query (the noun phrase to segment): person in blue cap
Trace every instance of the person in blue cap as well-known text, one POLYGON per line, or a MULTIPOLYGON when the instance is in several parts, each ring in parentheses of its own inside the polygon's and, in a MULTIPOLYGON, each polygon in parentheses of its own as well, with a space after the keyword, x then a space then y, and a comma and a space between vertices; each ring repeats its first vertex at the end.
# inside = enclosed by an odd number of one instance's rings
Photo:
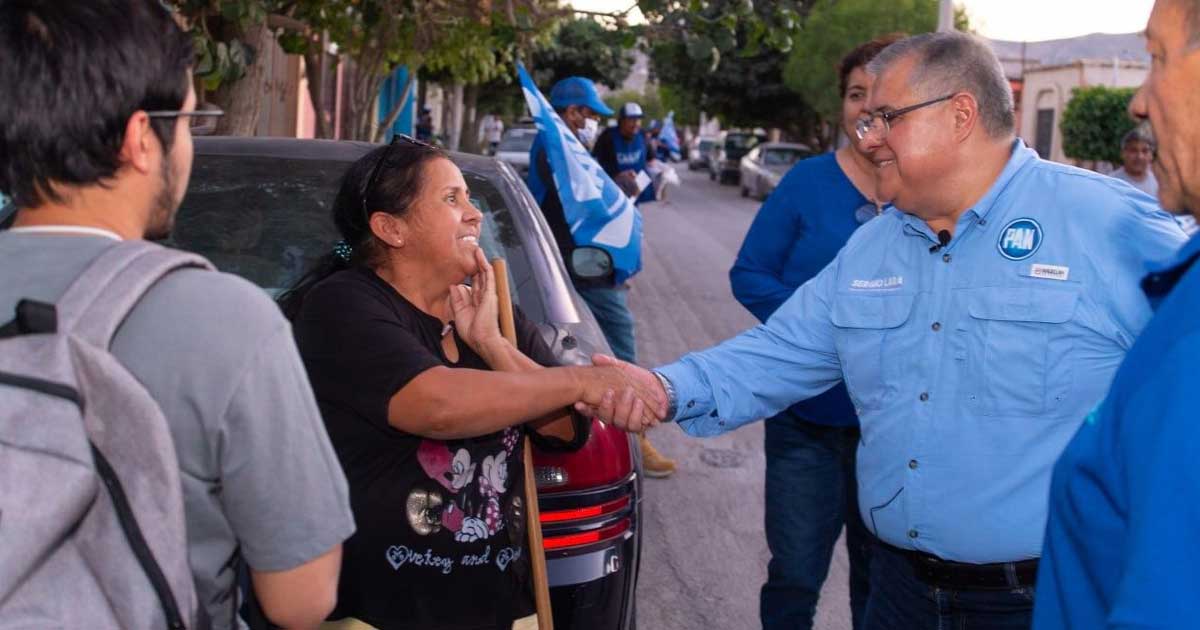
MULTIPOLYGON (((641 106, 635 102, 627 102, 619 109, 617 126, 605 129, 600 135, 593 149, 593 154, 602 168, 613 178, 615 182, 630 194, 637 190, 637 174, 645 171, 647 163, 652 157, 649 143, 641 128, 641 122, 644 116, 641 106)), ((647 185, 641 191, 636 200, 638 204, 656 200, 653 186, 647 185)))
MULTIPOLYGON (((1146 629, 1195 628, 1200 621, 1200 547, 1197 543, 1200 521, 1200 391, 1196 386, 1200 360, 1200 237, 1193 236, 1166 266, 1146 277, 1141 286, 1156 312, 1119 368, 1106 399, 1087 416, 1055 467, 1050 489, 1050 504, 1034 616, 1035 630, 1146 629)), ((1146 47, 1154 61, 1145 80, 1129 106, 1134 118, 1148 119, 1159 142, 1152 168, 1159 185, 1158 198, 1164 208, 1183 209, 1200 218, 1200 167, 1195 148, 1200 145, 1200 117, 1196 87, 1200 77, 1200 6, 1193 0, 1157 0, 1145 29, 1146 47)))
MULTIPOLYGON (((650 372, 600 356, 595 363, 620 365, 641 385, 671 401, 663 415, 696 436, 721 435, 845 383, 862 431, 856 454, 859 513, 873 539, 864 630, 1023 629, 1031 625, 1052 466, 1087 414, 1102 399, 1123 358, 1152 315, 1139 284, 1147 264, 1173 256, 1186 238, 1175 221, 1144 194, 1110 177, 1041 159, 1016 137, 1012 89, 989 43, 964 32, 925 33, 892 44, 867 65, 875 81, 855 131, 875 166, 877 199, 892 205, 856 230, 829 265, 793 293, 763 324, 721 344, 650 372)), ((1171 488, 1192 487, 1199 440, 1175 443, 1189 457, 1163 469, 1161 493, 1169 509, 1196 511, 1187 496, 1170 497, 1171 488)), ((1181 528, 1175 549, 1154 548, 1125 556, 1149 566, 1196 556, 1193 530, 1181 528)), ((1148 581, 1141 565, 1123 580, 1146 582, 1137 592, 1168 604, 1157 591, 1195 598, 1178 572, 1148 581)), ((1193 117, 1194 81, 1179 77, 1180 97, 1162 108, 1170 116, 1193 117)), ((1175 340, 1175 351, 1154 356, 1172 367, 1193 364, 1197 347, 1175 340)), ((1151 475, 1162 467, 1153 450, 1116 463, 1151 475)), ((626 410, 600 409, 599 418, 634 431, 644 423, 626 410)), ((1164 374, 1160 362, 1154 375, 1190 396, 1192 373, 1164 374)), ((1194 422, 1194 408, 1179 413, 1159 396, 1138 403, 1194 422)), ((1159 133, 1160 143, 1178 142, 1181 158, 1192 159, 1195 137, 1174 138, 1159 133)), ((1097 524, 1097 537, 1112 533, 1085 510, 1076 519, 1097 524)), ((1087 625, 1091 627, 1181 627, 1168 624, 1087 625)))
MULTIPOLYGON (((568 263, 568 271, 576 288, 593 313, 614 353, 623 360, 636 363, 636 353, 634 319, 628 305, 628 288, 615 284, 615 278, 599 279, 579 278, 568 263)), ((592 144, 597 121, 602 116, 611 116, 614 112, 600 99, 593 81, 583 77, 573 76, 561 80, 553 86, 548 99, 565 124, 586 145, 592 144)), ((530 167, 526 183, 545 216, 564 260, 570 262, 575 245, 552 174, 552 168, 539 134, 530 151, 530 167)), ((650 477, 667 477, 675 471, 675 463, 658 452, 642 433, 640 437, 644 472, 650 477)))

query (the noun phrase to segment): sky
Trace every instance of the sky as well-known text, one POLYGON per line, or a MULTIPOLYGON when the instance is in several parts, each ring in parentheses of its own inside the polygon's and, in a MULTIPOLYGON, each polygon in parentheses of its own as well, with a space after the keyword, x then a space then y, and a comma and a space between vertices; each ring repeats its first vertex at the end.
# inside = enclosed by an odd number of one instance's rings
MULTIPOLYGON (((1112 33, 1139 32, 1144 29, 1154 0, 956 0, 955 4, 965 6, 974 29, 983 36, 993 39, 1021 41, 1038 41, 1073 37, 1097 32, 1112 33)), ((569 0, 569 4, 579 9, 609 12, 622 11, 635 4, 635 0, 569 0)), ((633 17, 640 18, 640 13, 635 10, 633 17)))

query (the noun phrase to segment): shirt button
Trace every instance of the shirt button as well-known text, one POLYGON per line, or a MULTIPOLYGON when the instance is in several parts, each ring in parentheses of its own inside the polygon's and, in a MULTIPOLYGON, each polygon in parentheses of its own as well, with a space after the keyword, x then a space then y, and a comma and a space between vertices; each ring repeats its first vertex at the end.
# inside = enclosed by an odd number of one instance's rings
POLYGON ((908 461, 908 466, 909 468, 914 470, 918 468, 918 464, 917 460, 913 459, 908 461))
POLYGON ((934 322, 931 327, 934 332, 938 331, 942 328, 940 322, 934 322))
POLYGON ((985 218, 980 218, 978 222, 979 225, 984 226, 988 223, 987 222, 985 218))
POLYGON ((947 253, 943 255, 942 260, 948 264, 951 260, 951 255, 947 253))
POLYGON ((914 539, 918 538, 919 534, 918 533, 915 529, 910 529, 907 533, 907 534, 910 539, 914 539))
POLYGON ((922 392, 919 397, 919 399, 923 402, 928 401, 930 395, 926 392, 922 392))
POLYGON ((692 400, 688 402, 686 406, 688 408, 694 408, 695 404, 695 402, 696 401, 692 400))

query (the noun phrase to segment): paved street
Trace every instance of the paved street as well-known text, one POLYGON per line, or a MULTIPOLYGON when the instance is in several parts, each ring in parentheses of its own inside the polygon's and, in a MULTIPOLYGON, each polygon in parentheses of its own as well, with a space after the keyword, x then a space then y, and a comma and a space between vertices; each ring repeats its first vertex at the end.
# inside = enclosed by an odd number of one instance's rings
MULTIPOLYGON (((763 530, 763 428, 760 422, 715 439, 693 439, 671 424, 651 433, 651 442, 680 465, 676 475, 666 480, 646 479, 644 538, 638 603, 639 627, 643 630, 711 629, 732 630, 759 628, 758 609, 759 586, 764 582, 768 557, 763 530)), ((741 198, 737 187, 711 183, 704 172, 687 172, 685 163, 678 166, 684 187, 670 190, 668 201, 644 206, 644 271, 634 279, 630 302, 638 324, 638 360, 646 367, 671 361, 691 350, 704 348, 755 324, 755 319, 732 298, 727 274, 759 203, 741 198)), ((840 542, 818 609, 816 627, 820 630, 848 630, 847 560, 840 542)))

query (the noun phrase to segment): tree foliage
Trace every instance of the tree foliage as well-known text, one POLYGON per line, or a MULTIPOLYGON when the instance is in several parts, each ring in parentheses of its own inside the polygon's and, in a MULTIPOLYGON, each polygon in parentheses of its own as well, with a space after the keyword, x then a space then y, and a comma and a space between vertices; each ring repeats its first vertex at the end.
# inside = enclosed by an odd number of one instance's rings
POLYGON ((554 29, 553 36, 533 51, 532 58, 533 77, 539 86, 545 86, 547 90, 558 81, 569 76, 583 76, 616 90, 629 74, 632 64, 629 52, 636 43, 635 29, 620 31, 607 27, 592 18, 566 19, 554 29))
POLYGON ((695 61, 686 44, 677 40, 658 43, 650 50, 654 74, 668 93, 679 100, 694 104, 695 108, 719 116, 726 126, 746 126, 781 127, 792 137, 805 138, 811 135, 816 118, 811 107, 784 85, 782 70, 788 56, 782 51, 769 49, 752 56, 730 55, 722 57, 712 70, 695 61))
POLYGON ((1063 112, 1060 124, 1064 154, 1072 159, 1121 163, 1121 138, 1137 124, 1128 114, 1128 106, 1136 90, 1132 88, 1114 88, 1103 86, 1075 88, 1071 99, 1063 112))
POLYGON ((841 99, 837 66, 841 59, 855 47, 874 38, 891 33, 916 34, 936 30, 938 18, 938 0, 890 0, 885 3, 878 0, 818 0, 808 15, 797 35, 796 44, 790 54, 783 72, 785 84, 816 111, 824 122, 835 125, 841 118, 841 99))
MULTIPOLYGON (((564 13, 554 0, 506 0, 498 4, 488 0, 170 0, 196 38, 198 55, 195 74, 208 91, 238 84, 254 64, 261 51, 250 33, 267 25, 287 52, 304 55, 310 73, 323 66, 328 49, 335 49, 337 58, 350 62, 343 81, 346 92, 343 127, 345 138, 369 139, 375 122, 374 100, 385 77, 400 64, 408 64, 415 75, 420 68, 462 83, 482 83, 506 73, 522 49, 528 50, 541 41, 548 27, 564 13)), ((319 115, 319 136, 330 137, 329 120, 319 115)), ((263 85, 241 85, 243 90, 262 95, 263 85)), ((324 104, 314 91, 314 104, 321 115, 324 104)), ((321 85, 315 85, 310 74, 310 90, 321 91, 321 85)))
POLYGON ((781 127, 791 136, 805 138, 810 136, 816 119, 810 107, 783 84, 782 68, 793 45, 795 31, 814 0, 793 0, 755 3, 747 0, 672 1, 654 0, 638 3, 649 22, 646 35, 654 74, 665 90, 664 94, 675 103, 691 103, 692 109, 677 108, 681 120, 697 118, 700 110, 719 116, 726 125, 781 127))
POLYGON ((757 3, 752 0, 639 0, 638 6, 649 22, 648 35, 652 41, 672 41, 682 44, 689 58, 711 71, 718 68, 723 58, 734 54, 746 57, 754 57, 768 50, 786 53, 793 46, 793 33, 815 0, 781 0, 757 3))
POLYGON ((196 53, 194 75, 207 90, 216 90, 222 85, 236 81, 244 75, 248 66, 253 64, 259 52, 243 39, 244 33, 256 24, 265 23, 269 14, 278 8, 279 2, 272 0, 176 0, 173 4, 185 21, 191 32, 196 53))

